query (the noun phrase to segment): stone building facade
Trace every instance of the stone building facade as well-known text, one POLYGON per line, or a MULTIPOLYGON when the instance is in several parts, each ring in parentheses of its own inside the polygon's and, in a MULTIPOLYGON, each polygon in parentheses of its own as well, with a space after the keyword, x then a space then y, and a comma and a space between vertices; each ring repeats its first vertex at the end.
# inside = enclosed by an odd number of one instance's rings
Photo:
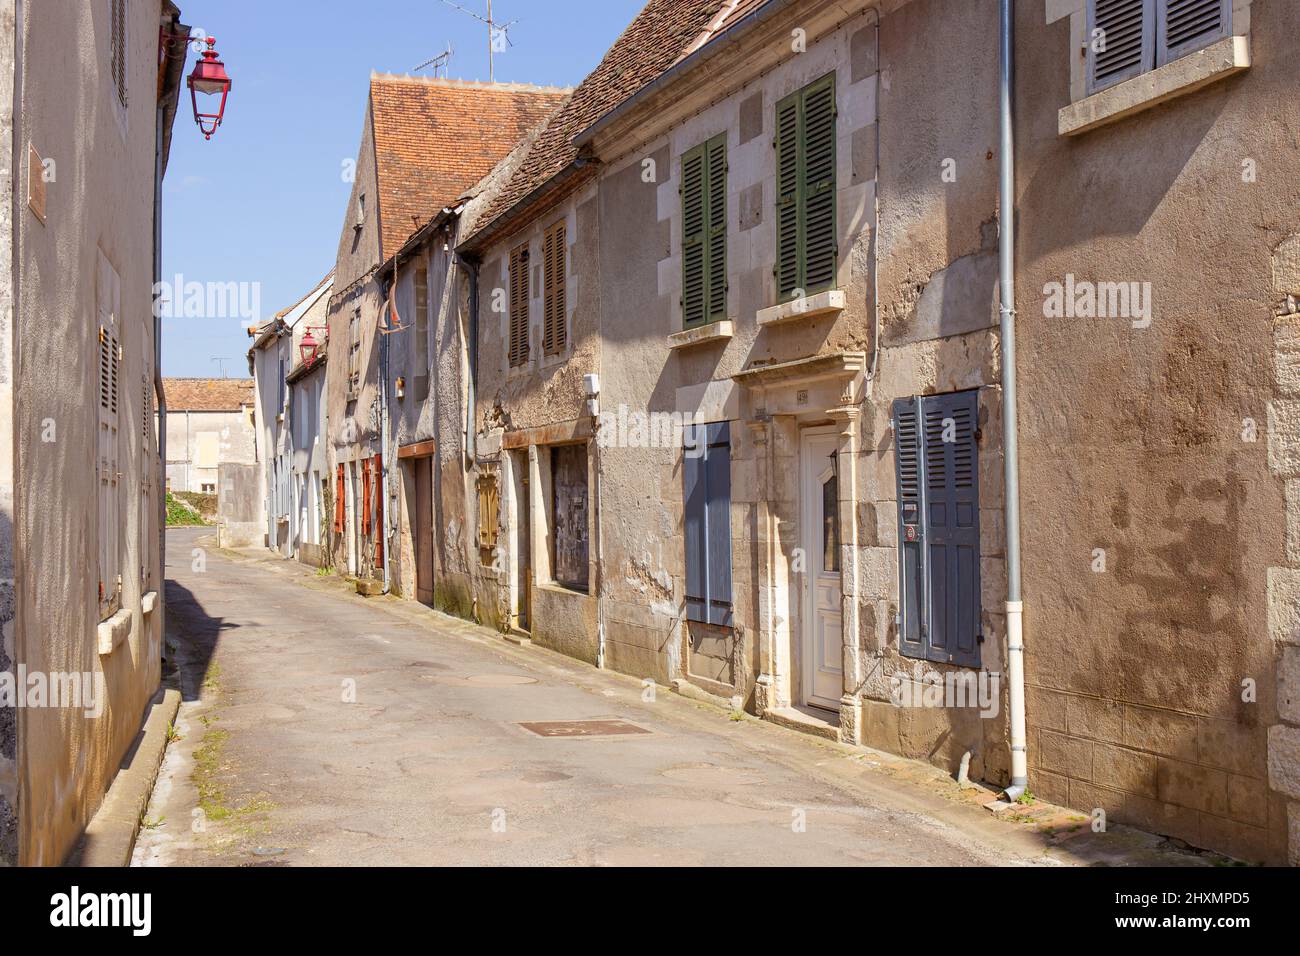
POLYGON ((171 378, 163 380, 168 398, 167 423, 168 459, 166 473, 167 489, 172 492, 218 493, 218 468, 221 463, 253 463, 256 459, 256 441, 254 429, 254 384, 252 380, 228 379, 194 379, 171 378))
POLYGON ((88 4, 5 1, 0 3, 0 175, 6 199, 0 219, 0 572, 0 671, 11 691, 0 705, 0 864, 59 865, 69 856, 134 742, 159 687, 163 631, 161 541, 163 487, 158 445, 158 326, 154 317, 156 187, 166 168, 184 58, 160 47, 160 33, 189 35, 169 0, 125 0, 88 4))
MULTIPOLYGON (((653 0, 548 122, 389 257, 401 315, 424 316, 427 348, 394 337, 392 381, 431 378, 394 413, 400 506, 394 509, 403 592, 583 659, 657 682, 687 682, 775 721, 928 761, 999 785, 1010 783, 1002 340, 999 333, 998 239, 1009 218, 998 202, 998 3, 887 0, 877 3, 653 0)), ((1093 44, 1097 31, 1125 29, 1089 0, 1015 4, 1014 83, 1018 404, 1030 788, 1045 798, 1253 860, 1294 863, 1300 851, 1296 495, 1295 328, 1300 215, 1294 58, 1300 10, 1279 0, 1170 4, 1133 0, 1140 43, 1093 44)))

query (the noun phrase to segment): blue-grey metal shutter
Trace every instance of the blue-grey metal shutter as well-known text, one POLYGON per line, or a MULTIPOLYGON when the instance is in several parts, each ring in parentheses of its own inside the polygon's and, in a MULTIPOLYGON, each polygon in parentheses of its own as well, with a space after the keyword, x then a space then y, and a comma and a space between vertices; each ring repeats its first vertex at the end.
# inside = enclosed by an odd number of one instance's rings
POLYGON ((978 465, 975 432, 977 424, 977 392, 969 391, 924 397, 920 404, 924 453, 921 460, 923 477, 924 551, 926 621, 923 632, 928 660, 971 666, 979 666, 980 601, 978 465))
POLYGON ((905 656, 975 667, 980 665, 981 602, 980 598, 978 452, 975 436, 978 409, 977 392, 972 391, 896 400, 893 407, 898 505, 900 589, 900 652, 905 656))
POLYGON ((707 447, 707 428, 701 425, 685 425, 684 430, 683 479, 684 526, 686 593, 686 615, 688 620, 707 622, 708 591, 707 583, 708 565, 706 509, 707 489, 705 458, 707 447))
POLYGON ((1154 0, 1088 0, 1086 21, 1087 77, 1086 89, 1090 95, 1153 68, 1155 64, 1154 48, 1154 0))
POLYGON ((1156 23, 1156 65, 1162 65, 1206 46, 1229 35, 1231 21, 1231 0, 1157 0, 1156 23))
POLYGON ((686 579, 686 615, 688 620, 727 626, 732 625, 732 583, 731 578, 729 422, 684 427, 686 438, 683 460, 684 494, 684 528, 686 579))
POLYGON ((916 399, 908 398, 894 401, 892 411, 894 428, 898 510, 900 587, 899 602, 900 628, 900 653, 910 657, 925 658, 925 649, 921 634, 922 615, 921 598, 923 591, 921 539, 923 531, 920 473, 920 440, 919 417, 916 399))
POLYGON ((730 527, 730 469, 729 422, 708 424, 708 440, 705 461, 707 491, 706 500, 706 516, 708 555, 707 591, 708 595, 708 623, 729 627, 732 623, 731 538, 730 527))

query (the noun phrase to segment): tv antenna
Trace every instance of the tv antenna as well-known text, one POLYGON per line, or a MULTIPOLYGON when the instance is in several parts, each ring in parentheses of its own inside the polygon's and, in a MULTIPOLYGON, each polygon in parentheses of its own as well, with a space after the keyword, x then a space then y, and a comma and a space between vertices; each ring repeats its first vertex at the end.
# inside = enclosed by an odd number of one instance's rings
POLYGON ((212 357, 210 361, 218 363, 219 373, 222 379, 226 378, 223 362, 228 361, 233 361, 233 359, 226 357, 212 357))
POLYGON ((446 51, 422 63, 414 68, 412 72, 417 72, 428 67, 432 67, 433 71, 433 76, 437 78, 439 69, 443 70, 444 77, 448 75, 449 62, 453 55, 452 45, 448 43, 446 51))
POLYGON ((489 80, 494 83, 494 53, 503 52, 511 45, 507 32, 518 20, 513 20, 503 23, 499 23, 492 18, 492 0, 486 0, 486 18, 450 0, 441 0, 444 4, 462 12, 485 24, 488 28, 489 74, 489 80))

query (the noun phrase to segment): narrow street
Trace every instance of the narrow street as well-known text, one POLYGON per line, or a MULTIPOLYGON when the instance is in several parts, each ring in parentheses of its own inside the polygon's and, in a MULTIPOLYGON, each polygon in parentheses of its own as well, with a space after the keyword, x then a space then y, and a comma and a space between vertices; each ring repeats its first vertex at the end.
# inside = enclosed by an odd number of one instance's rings
POLYGON ((204 528, 169 531, 167 557, 169 623, 184 701, 135 853, 135 865, 508 864, 953 865, 1080 862, 1081 838, 1069 850, 926 786, 898 781, 877 767, 895 759, 840 747, 680 697, 660 686, 653 702, 643 701, 639 683, 536 648, 517 648, 494 633, 396 599, 363 599, 347 592, 340 580, 288 562, 234 558, 213 548, 204 528), (536 736, 522 722, 620 720, 646 732, 574 739, 536 736), (356 702, 344 700, 353 681, 356 702))

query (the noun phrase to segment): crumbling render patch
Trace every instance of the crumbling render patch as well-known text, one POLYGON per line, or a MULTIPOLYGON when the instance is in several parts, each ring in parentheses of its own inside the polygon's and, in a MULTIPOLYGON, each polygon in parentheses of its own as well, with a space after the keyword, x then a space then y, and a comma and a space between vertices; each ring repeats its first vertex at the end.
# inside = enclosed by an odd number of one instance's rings
POLYGON ((673 597, 673 589, 672 578, 662 569, 655 571, 651 566, 649 555, 641 558, 632 558, 627 562, 626 583, 639 593, 646 595, 653 601, 671 601, 673 597))

